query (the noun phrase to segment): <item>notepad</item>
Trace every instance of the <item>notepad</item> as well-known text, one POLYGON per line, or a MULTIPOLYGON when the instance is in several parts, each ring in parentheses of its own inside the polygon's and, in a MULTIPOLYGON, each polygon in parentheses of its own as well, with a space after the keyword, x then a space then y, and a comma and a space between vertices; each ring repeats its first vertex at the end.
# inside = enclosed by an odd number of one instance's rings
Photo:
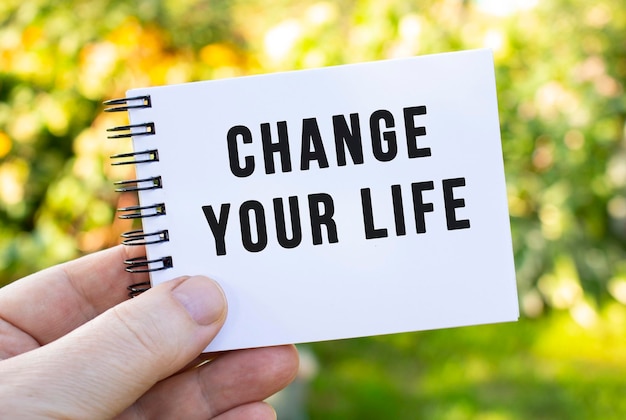
POLYGON ((138 190, 139 206, 122 209, 122 217, 141 219, 142 229, 126 234, 125 244, 146 246, 147 258, 128 261, 130 271, 149 271, 153 285, 180 276, 202 274, 217 280, 226 293, 229 308, 225 326, 207 350, 213 351, 338 339, 517 320, 519 316, 492 53, 488 50, 473 50, 323 68, 129 90, 126 98, 108 103, 115 110, 129 111, 130 125, 116 128, 113 137, 132 137, 133 152, 115 156, 114 163, 135 165, 137 179, 123 182, 124 190, 138 190))

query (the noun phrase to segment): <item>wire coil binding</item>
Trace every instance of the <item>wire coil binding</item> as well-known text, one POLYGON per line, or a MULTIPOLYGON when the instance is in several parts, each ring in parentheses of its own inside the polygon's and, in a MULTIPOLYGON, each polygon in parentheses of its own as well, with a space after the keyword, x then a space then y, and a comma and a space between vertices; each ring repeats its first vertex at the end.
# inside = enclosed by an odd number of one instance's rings
POLYGON ((163 257, 149 260, 146 256, 137 257, 128 259, 124 261, 126 265, 125 271, 132 273, 145 273, 163 270, 173 267, 172 256, 167 256, 163 257), (156 264, 161 264, 159 265, 153 266, 156 264))
POLYGON ((122 132, 124 133, 110 135, 106 137, 110 139, 123 138, 128 138, 136 136, 141 136, 152 135, 156 134, 154 122, 149 122, 147 123, 135 124, 129 125, 119 126, 107 129, 107 132, 122 132), (137 131, 137 129, 141 129, 144 131, 137 131))
POLYGON ((121 235, 124 239, 122 242, 122 244, 130 246, 135 246, 153 244, 165 242, 169 241, 169 234, 168 230, 162 230, 154 232, 146 233, 142 230, 135 230, 126 232, 121 235))
POLYGON ((115 166, 124 165, 146 163, 156 162, 159 161, 158 150, 154 149, 136 152, 123 153, 110 156, 111 159, 120 159, 120 161, 112 162, 111 165, 115 166))
POLYGON ((123 213, 118 216, 121 219, 141 219, 149 217, 154 217, 164 215, 166 214, 165 207, 164 203, 160 203, 151 205, 143 206, 132 206, 117 208, 118 212, 123 213))
POLYGON ((142 191, 162 188, 162 180, 160 176, 147 178, 131 180, 124 180, 115 182, 113 185, 120 186, 114 190, 117 192, 127 192, 142 191))
MULTIPOLYGON (((173 268, 172 256, 149 259, 145 256, 130 258, 124 261, 126 271, 132 273, 148 273, 173 268)), ((153 121, 133 124, 117 126, 107 129, 107 139, 122 139, 139 137, 147 138, 156 134, 156 128, 153 121)), ((122 244, 126 246, 143 246, 169 242, 169 230, 160 230, 152 232, 146 232, 141 229, 126 232, 122 234, 122 244)), ((118 208, 118 218, 123 219, 141 219, 166 215, 165 203, 157 203, 148 205, 138 205, 118 208)), ((147 149, 147 150, 122 153, 111 156, 113 166, 148 164, 159 161, 158 149, 147 149)), ((149 95, 108 100, 103 103, 105 107, 104 112, 122 112, 134 109, 152 108, 152 101, 149 95)), ((126 193, 159 189, 163 187, 161 175, 139 179, 123 180, 115 182, 116 192, 126 193)), ((129 297, 135 297, 149 289, 152 284, 148 281, 143 281, 128 286, 129 297)))
POLYGON ((106 112, 123 112, 132 109, 151 108, 151 96, 137 96, 135 97, 125 98, 121 98, 109 100, 104 102, 103 105, 110 107, 103 110, 106 112))
POLYGON ((147 282, 136 283, 130 286, 128 286, 129 294, 128 292, 129 297, 133 298, 146 291, 150 289, 151 288, 151 284, 149 281, 145 281, 147 282))

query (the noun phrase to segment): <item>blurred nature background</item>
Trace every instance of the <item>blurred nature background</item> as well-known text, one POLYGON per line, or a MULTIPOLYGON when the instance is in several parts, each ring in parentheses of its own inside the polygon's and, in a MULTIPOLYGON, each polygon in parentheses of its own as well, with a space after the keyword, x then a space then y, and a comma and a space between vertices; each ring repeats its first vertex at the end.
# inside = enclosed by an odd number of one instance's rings
POLYGON ((505 162, 522 318, 520 322, 312 344, 305 347, 317 359, 309 374, 302 418, 431 419, 626 419, 626 63, 626 4, 621 0, 341 0, 337 1, 301 0, 264 2, 260 0, 139 0, 131 2, 96 0, 1 0, 0 11, 0 286, 49 265, 119 243, 119 234, 129 228, 115 218, 115 209, 135 199, 113 192, 112 181, 129 178, 124 169, 111 169, 109 155, 130 150, 129 142, 106 139, 105 128, 126 123, 126 116, 102 113, 102 100, 123 96, 128 88, 246 75, 485 47, 494 51, 505 162))

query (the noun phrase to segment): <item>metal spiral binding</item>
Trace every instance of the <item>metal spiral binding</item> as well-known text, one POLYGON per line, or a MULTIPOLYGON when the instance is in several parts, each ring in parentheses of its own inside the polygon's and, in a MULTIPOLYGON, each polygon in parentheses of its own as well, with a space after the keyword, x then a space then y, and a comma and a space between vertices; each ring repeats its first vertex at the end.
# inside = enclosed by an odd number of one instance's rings
POLYGON ((130 109, 151 108, 151 96, 137 96, 135 97, 114 99, 106 101, 102 104, 109 107, 104 109, 105 112, 122 112, 130 109))
POLYGON ((150 289, 151 288, 151 284, 149 281, 145 281, 147 282, 136 283, 130 286, 128 286, 129 294, 128 292, 129 297, 133 298, 146 291, 150 289))
POLYGON ((110 163, 114 166, 133 164, 146 163, 156 162, 159 161, 158 150, 153 149, 137 152, 133 152, 118 154, 110 156, 111 159, 125 159, 118 161, 110 163))
POLYGON ((174 267, 171 256, 168 256, 155 259, 148 260, 146 256, 140 256, 142 257, 131 258, 124 261, 127 266, 125 271, 132 273, 144 273, 158 271, 174 267), (160 264, 161 265, 154 267, 151 265, 155 264, 160 264))
POLYGON ((144 245, 160 243, 169 241, 169 234, 168 230, 163 230, 155 232, 146 233, 142 230, 135 230, 126 232, 121 235, 124 239, 121 244, 132 246, 144 245))
POLYGON ((117 216, 121 219, 141 219, 149 217, 161 216, 166 214, 165 207, 164 203, 159 203, 151 205, 143 206, 130 206, 126 207, 118 208, 118 212, 126 212, 117 216))
POLYGON ((156 133, 154 123, 152 122, 146 122, 148 123, 135 124, 131 125, 119 126, 107 129, 107 132, 122 132, 124 133, 107 136, 109 139, 124 138, 128 138, 136 136, 140 136, 153 135, 156 133), (143 129, 143 131, 138 131, 135 129, 143 129))
MULTIPOLYGON (((167 256, 153 259, 149 259, 145 256, 128 259, 124 261, 126 271, 132 273, 148 273, 173 268, 172 256, 167 256)), ((145 232, 140 229, 126 232, 122 234, 122 243, 126 246, 142 246, 161 243, 169 241, 169 233, 166 229, 153 232, 145 232)), ((151 136, 157 134, 154 122, 141 123, 119 126, 107 129, 109 139, 118 139, 151 136)), ((166 215, 165 203, 156 203, 158 204, 129 206, 118 209, 120 219, 141 219, 166 215)), ((121 112, 133 109, 152 108, 151 96, 147 95, 126 98, 114 99, 104 102, 106 112, 121 112)), ((114 160, 111 165, 130 165, 147 164, 159 161, 158 149, 148 149, 148 150, 117 154, 110 157, 114 160)), ((160 176, 115 182, 117 192, 132 192, 158 189, 162 188, 162 180, 160 176)), ((148 280, 128 286, 129 297, 134 297, 148 290, 152 286, 148 280)))
POLYGON ((115 189, 116 192, 129 192, 149 190, 162 188, 162 180, 160 176, 146 178, 142 179, 128 180, 118 181, 113 184, 120 187, 115 189))

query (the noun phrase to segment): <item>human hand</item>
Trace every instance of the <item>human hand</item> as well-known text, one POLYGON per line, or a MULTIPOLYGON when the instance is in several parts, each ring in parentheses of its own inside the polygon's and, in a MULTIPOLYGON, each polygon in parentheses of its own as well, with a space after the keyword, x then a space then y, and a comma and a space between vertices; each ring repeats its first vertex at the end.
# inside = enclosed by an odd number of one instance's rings
POLYGON ((213 281, 201 276, 176 279, 152 288, 135 299, 127 300, 126 286, 137 282, 137 275, 124 272, 122 260, 133 257, 134 248, 119 246, 39 272, 0 289, 0 418, 66 418, 91 419, 119 417, 123 419, 176 418, 262 419, 275 417, 273 409, 262 401, 288 384, 296 376, 298 361, 296 349, 291 346, 232 351, 210 356, 215 358, 200 367, 190 367, 223 325, 226 314, 226 302, 222 291, 213 281))

